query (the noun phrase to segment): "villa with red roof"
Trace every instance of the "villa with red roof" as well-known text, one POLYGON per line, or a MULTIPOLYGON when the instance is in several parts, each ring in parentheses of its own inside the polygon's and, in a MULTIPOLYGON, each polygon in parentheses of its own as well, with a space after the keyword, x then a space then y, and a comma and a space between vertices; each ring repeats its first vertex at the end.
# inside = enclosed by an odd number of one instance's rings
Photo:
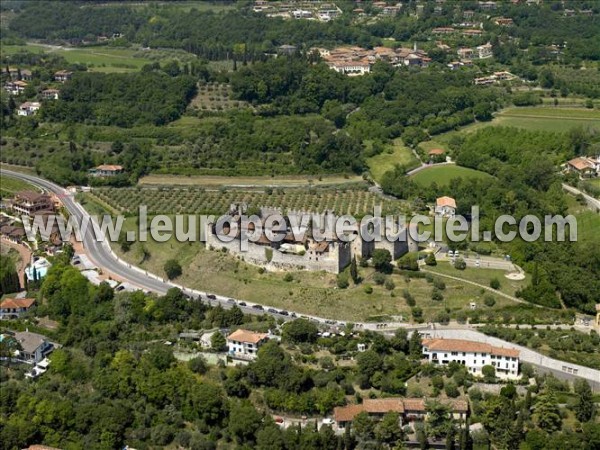
POLYGON ((18 318, 23 314, 27 312, 35 303, 35 299, 31 298, 5 298, 0 304, 0 319, 14 319, 18 318))
POLYGON ((249 360, 255 359, 259 348, 268 340, 268 334, 264 333, 258 333, 242 329, 238 329, 229 335, 226 340, 227 340, 228 354, 234 358, 249 360))
POLYGON ((446 217, 454 217, 456 210, 456 203, 455 199, 447 196, 444 196, 436 199, 435 214, 439 216, 446 217))
POLYGON ((520 353, 517 349, 493 346, 485 343, 458 339, 424 339, 422 343, 423 347, 423 353, 429 360, 431 364, 447 365, 451 362, 456 362, 465 366, 472 375, 477 376, 483 376, 482 369, 485 366, 494 366, 497 377, 503 379, 517 379, 519 376, 519 357, 520 353))

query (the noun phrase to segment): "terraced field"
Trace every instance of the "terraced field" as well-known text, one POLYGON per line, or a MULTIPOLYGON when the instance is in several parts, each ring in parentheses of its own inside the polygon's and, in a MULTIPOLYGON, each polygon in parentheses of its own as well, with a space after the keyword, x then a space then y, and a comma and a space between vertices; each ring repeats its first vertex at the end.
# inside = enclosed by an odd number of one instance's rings
POLYGON ((195 187, 153 188, 136 188, 95 188, 90 196, 124 214, 137 214, 138 206, 145 205, 150 214, 225 214, 232 203, 247 203, 249 208, 278 207, 285 211, 300 211, 323 212, 329 210, 337 214, 351 214, 359 217, 372 212, 374 207, 381 205, 383 214, 402 212, 406 206, 403 202, 380 197, 365 190, 351 189, 324 189, 320 190, 290 189, 284 191, 280 189, 272 190, 268 188, 264 190, 225 190, 211 191, 195 187))

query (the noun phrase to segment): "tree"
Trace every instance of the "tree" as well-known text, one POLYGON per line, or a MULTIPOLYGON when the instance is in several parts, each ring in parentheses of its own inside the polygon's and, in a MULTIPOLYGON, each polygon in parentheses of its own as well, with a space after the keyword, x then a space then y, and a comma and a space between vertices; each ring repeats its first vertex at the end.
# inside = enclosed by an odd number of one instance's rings
POLYGON ((454 267, 459 270, 465 270, 467 266, 466 261, 462 258, 458 257, 454 263, 454 267))
POLYGON ((557 400, 553 392, 546 392, 539 395, 534 408, 535 414, 534 420, 539 427, 548 433, 552 433, 561 429, 562 425, 562 420, 557 400))
POLYGON ((491 365, 484 365, 482 368, 482 376, 483 374, 485 380, 489 382, 494 380, 495 378, 495 367, 491 365))
POLYGON ((372 420, 364 411, 355 416, 352 422, 352 429, 354 430, 354 434, 358 440, 363 442, 368 441, 373 439, 374 435, 374 424, 372 420))
POLYGON ((170 280, 174 279, 178 277, 182 274, 182 268, 180 264, 177 260, 173 259, 170 259, 166 261, 164 266, 164 270, 167 276, 170 280))
POLYGON ((383 361, 379 354, 374 351, 370 349, 358 354, 357 359, 357 368, 360 373, 370 379, 377 371, 381 370, 383 363, 383 361))
POLYGON ((409 341, 409 353, 412 358, 417 359, 422 359, 422 343, 420 335, 417 331, 413 331, 409 341))
POLYGON ((253 442, 262 422, 262 415, 247 401, 242 401, 237 404, 232 406, 229 418, 229 430, 234 438, 240 443, 253 442))
POLYGON ((484 304, 489 307, 493 307, 494 306, 496 302, 493 296, 494 295, 489 294, 484 296, 484 304))
POLYGON ((349 287, 349 284, 348 275, 344 272, 337 274, 337 287, 341 289, 345 289, 349 287))
POLYGON ((389 273, 391 270, 391 265, 392 257, 389 251, 385 249, 377 249, 373 251, 372 259, 374 268, 378 271, 384 273, 389 273))
POLYGON ((418 256, 413 253, 407 253, 400 258, 397 262, 398 268, 402 270, 418 271, 419 269, 418 260, 418 256))
POLYGON ((490 282, 490 287, 495 290, 501 289, 500 288, 501 285, 499 280, 498 279, 498 278, 493 278, 490 282))
POLYGON ((426 425, 427 433, 429 436, 440 437, 446 436, 454 426, 452 420, 449 408, 445 405, 435 401, 433 402, 427 402, 426 409, 428 413, 428 419, 426 425))
POLYGON ((578 397, 574 407, 576 418, 581 422, 588 422, 594 417, 595 409, 592 390, 586 380, 581 379, 577 379, 574 384, 574 389, 575 393, 578 397))
POLYGON ((383 417, 381 421, 375 426, 375 437, 377 441, 390 445, 395 443, 404 439, 403 431, 400 426, 400 418, 398 413, 392 412, 388 412, 383 417))
POLYGON ((318 337, 318 329, 316 325, 308 320, 300 318, 284 324, 283 329, 282 337, 285 342, 289 342, 297 344, 302 343, 314 343, 318 337))
POLYGON ((437 261, 434 253, 432 252, 430 253, 429 253, 425 259, 425 264, 429 266, 435 266, 437 265, 437 261))
POLYGON ((356 256, 354 255, 351 262, 350 269, 350 274, 352 281, 356 284, 358 284, 360 280, 359 277, 356 259, 356 256))
POLYGON ((202 356, 198 356, 198 357, 193 358, 188 361, 188 368, 193 372, 199 374, 205 374, 208 370, 208 366, 206 361, 202 356))
POLYGON ((226 350, 227 346, 226 340, 224 336, 218 331, 216 331, 211 337, 211 349, 217 352, 221 352, 225 350, 226 350))
POLYGON ((259 430, 256 436, 256 449, 261 450, 285 450, 285 442, 281 431, 279 427, 275 425, 267 425, 267 426, 259 430))

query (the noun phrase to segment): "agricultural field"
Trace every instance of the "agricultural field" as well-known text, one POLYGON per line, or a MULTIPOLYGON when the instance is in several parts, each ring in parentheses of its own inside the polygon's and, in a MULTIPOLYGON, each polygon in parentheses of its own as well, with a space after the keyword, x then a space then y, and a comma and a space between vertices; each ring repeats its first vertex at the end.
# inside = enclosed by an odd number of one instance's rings
MULTIPOLYGON (((249 264, 227 253, 207 249, 200 243, 179 242, 174 238, 166 242, 160 243, 152 241, 134 243, 129 251, 123 252, 116 243, 113 248, 120 257, 153 273, 164 277, 163 267, 166 260, 176 258, 184 269, 181 277, 176 280, 180 284, 190 287, 306 314, 313 314, 345 320, 379 321, 384 317, 403 316, 404 320, 410 320, 411 310, 402 297, 403 290, 407 288, 423 311, 423 320, 432 320, 447 308, 452 312, 467 310, 471 301, 483 304, 484 293, 480 288, 453 280, 444 280, 446 287, 443 291, 444 300, 431 300, 432 285, 424 279, 409 279, 399 274, 388 275, 395 285, 393 292, 373 282, 374 271, 370 268, 359 268, 359 273, 363 280, 361 284, 344 289, 337 288, 335 275, 323 272, 312 272, 304 271, 292 272, 292 281, 285 281, 283 273, 259 272, 258 267, 249 264), (365 291, 365 285, 371 285, 374 291, 369 295, 365 291)), ((492 308, 482 307, 491 314, 495 309, 513 305, 512 301, 496 295, 496 305, 492 308)), ((125 220, 124 231, 137 230, 136 219, 131 217, 125 220)))
MULTIPOLYGON (((246 177, 241 176, 237 177, 215 176, 184 176, 155 174, 150 174, 139 179, 138 185, 147 186, 191 186, 210 187, 215 188, 227 186, 232 187, 301 187, 343 185, 347 185, 351 184, 360 187, 367 187, 366 182, 359 176, 326 175, 320 176, 300 176, 276 176, 270 177, 266 176, 246 177)), ((184 117, 181 120, 195 119, 196 118, 184 117)))
POLYGON ((434 182, 441 186, 448 185, 451 179, 460 177, 465 178, 482 178, 482 179, 491 177, 490 175, 483 172, 472 169, 454 165, 442 165, 440 166, 433 166, 422 170, 412 175, 412 178, 415 182, 424 186, 428 186, 434 182))
POLYGON ((250 108, 249 104, 243 101, 231 99, 231 87, 225 83, 212 82, 208 83, 203 83, 198 85, 198 93, 191 102, 188 108, 197 111, 207 111, 212 112, 219 111, 225 111, 231 109, 250 108))
POLYGON ((393 169, 395 165, 402 165, 408 168, 408 170, 419 166, 420 162, 414 154, 411 149, 404 145, 401 139, 396 139, 391 147, 389 147, 380 154, 367 159, 367 164, 374 180, 380 181, 384 173, 393 169))
POLYGON ((35 53, 52 53, 63 57, 70 63, 87 65, 90 71, 105 72, 128 72, 140 70, 146 64, 171 60, 186 62, 196 59, 195 56, 182 50, 143 50, 139 48, 117 48, 105 46, 81 47, 74 47, 54 46, 29 43, 25 45, 8 45, 2 46, 1 55, 8 55, 23 51, 27 51, 35 53))
POLYGON ((215 190, 207 190, 195 187, 163 188, 97 188, 93 189, 91 196, 125 214, 135 214, 139 205, 146 205, 149 214, 226 214, 231 204, 243 202, 248 204, 249 208, 276 207, 286 210, 321 212, 330 210, 337 214, 351 214, 359 217, 372 212, 374 207, 381 205, 383 214, 400 212, 408 207, 405 203, 381 197, 365 190, 351 189, 325 189, 319 190, 291 189, 283 191, 282 189, 248 190, 225 189, 215 190))
POLYGON ((0 176, 0 197, 3 198, 12 196, 17 192, 26 190, 30 190, 39 191, 39 189, 28 183, 24 181, 10 177, 0 176))
POLYGON ((519 108, 509 108, 504 110, 497 114, 491 124, 494 126, 512 126, 533 131, 545 131, 560 132, 567 131, 576 127, 589 127, 600 130, 600 111, 596 110, 577 108, 531 107, 523 107, 519 108))

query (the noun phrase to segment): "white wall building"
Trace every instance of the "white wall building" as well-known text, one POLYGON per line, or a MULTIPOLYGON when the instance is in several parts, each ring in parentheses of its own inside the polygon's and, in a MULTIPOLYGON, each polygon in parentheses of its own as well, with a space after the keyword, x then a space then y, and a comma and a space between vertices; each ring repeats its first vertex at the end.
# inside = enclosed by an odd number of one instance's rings
POLYGON ((258 333, 242 329, 238 329, 228 336, 227 339, 228 354, 234 358, 245 359, 255 359, 259 348, 263 344, 268 340, 268 334, 264 333, 258 333))
POLYGON ((428 359, 430 363, 435 364, 446 365, 452 362, 456 362, 465 366, 472 375, 478 376, 482 376, 482 368, 487 365, 495 367, 496 373, 496 377, 503 379, 517 379, 519 376, 519 351, 514 349, 493 346, 489 344, 472 341, 456 339, 424 339, 422 343, 423 345, 423 353, 428 359))

